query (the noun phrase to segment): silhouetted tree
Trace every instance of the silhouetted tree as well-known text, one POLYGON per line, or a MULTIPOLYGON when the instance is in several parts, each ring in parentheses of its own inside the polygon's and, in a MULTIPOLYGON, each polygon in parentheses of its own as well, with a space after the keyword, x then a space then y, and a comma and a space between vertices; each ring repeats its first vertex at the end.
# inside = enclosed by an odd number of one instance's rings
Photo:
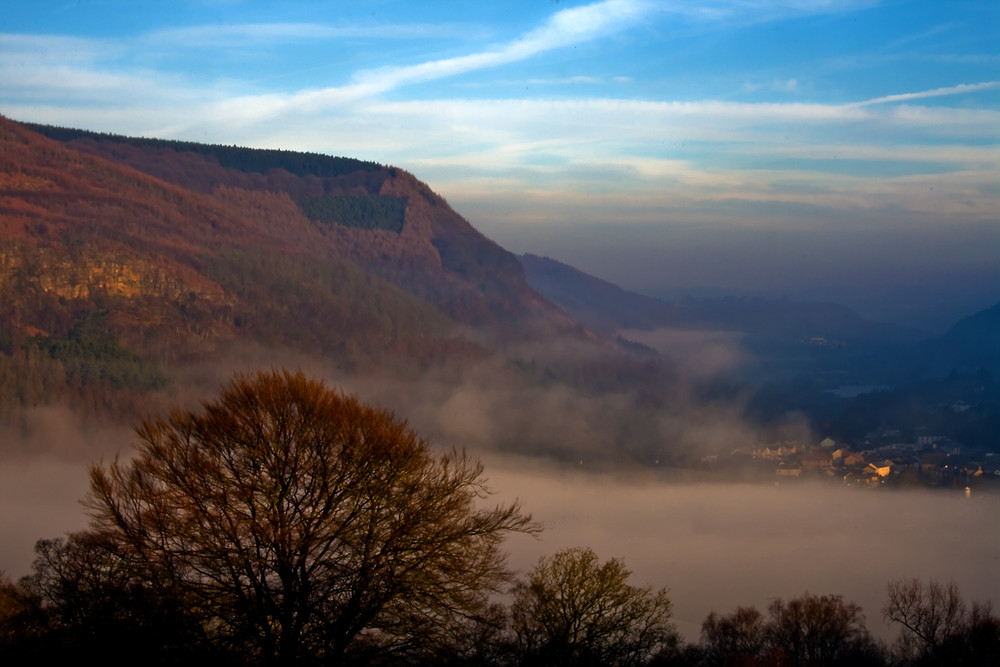
POLYGON ((111 535, 141 560, 153 579, 177 588, 211 631, 267 662, 280 664, 316 660, 338 665, 348 659, 366 660, 378 655, 419 653, 447 632, 455 618, 482 610, 486 595, 508 579, 500 543, 511 532, 537 530, 516 504, 489 509, 480 506, 486 492, 480 463, 457 453, 433 455, 428 444, 391 413, 364 405, 298 373, 273 371, 237 376, 217 398, 196 411, 176 410, 166 419, 146 421, 137 429, 139 444, 135 459, 92 469, 88 504, 94 515, 94 529, 111 535))
POLYGON ((852 602, 846 604, 840 595, 816 596, 808 593, 786 602, 778 597, 769 606, 768 634, 772 658, 776 663, 794 666, 817 666, 878 664, 882 662, 880 651, 869 636, 861 608, 852 602))
POLYGON ((892 580, 887 586, 887 601, 882 610, 883 616, 888 620, 902 625, 904 629, 897 642, 897 650, 910 657, 933 650, 949 636, 960 632, 965 622, 966 610, 965 604, 954 581, 946 585, 933 580, 926 585, 918 578, 892 580))
POLYGON ((85 658, 99 658, 103 664, 132 664, 150 661, 171 664, 185 662, 194 656, 207 657, 202 629, 186 610, 184 603, 169 586, 149 580, 142 564, 107 535, 95 532, 81 532, 62 539, 39 540, 35 547, 36 556, 31 573, 19 582, 20 587, 37 605, 42 622, 36 624, 33 631, 41 637, 33 651, 40 661, 56 663, 85 658))
POLYGON ((901 664, 930 665, 1000 665, 1000 618, 995 617, 988 603, 974 602, 969 609, 954 582, 944 584, 932 579, 926 584, 918 578, 892 580, 888 585, 886 606, 881 610, 885 619, 899 624, 903 627, 894 647, 896 658, 901 664))
POLYGON ((0 664, 10 665, 25 664, 38 664, 44 657, 43 647, 48 630, 48 620, 42 608, 40 598, 21 586, 12 582, 4 572, 0 570, 0 664))
POLYGON ((764 615, 754 607, 740 607, 730 614, 723 617, 712 611, 702 624, 702 639, 706 663, 723 667, 749 667, 763 664, 768 647, 767 636, 767 627, 764 615))
POLYGON ((578 548, 560 552, 551 557, 541 559, 526 580, 517 584, 511 611, 512 628, 516 636, 516 650, 523 665, 623 666, 643 664, 655 654, 676 642, 676 633, 670 623, 671 607, 665 588, 655 592, 649 587, 636 587, 626 583, 631 573, 620 560, 612 559, 602 565, 593 550, 578 548))

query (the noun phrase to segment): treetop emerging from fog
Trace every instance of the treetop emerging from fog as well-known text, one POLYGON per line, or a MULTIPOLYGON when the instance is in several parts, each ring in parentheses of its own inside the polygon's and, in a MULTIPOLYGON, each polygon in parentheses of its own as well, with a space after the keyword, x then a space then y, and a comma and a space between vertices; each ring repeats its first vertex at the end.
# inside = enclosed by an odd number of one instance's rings
POLYGON ((437 455, 404 421, 297 373, 274 371, 237 376, 216 398, 195 411, 175 410, 168 418, 144 421, 138 429, 138 451, 135 460, 92 468, 88 503, 94 518, 93 528, 126 545, 154 581, 166 581, 183 596, 189 608, 231 640, 247 644, 264 660, 286 661, 321 656, 329 660, 355 652, 401 651, 418 641, 430 643, 458 615, 473 615, 488 594, 508 578, 500 545, 507 533, 537 530, 516 504, 482 509, 486 494, 482 464, 457 453, 437 455))

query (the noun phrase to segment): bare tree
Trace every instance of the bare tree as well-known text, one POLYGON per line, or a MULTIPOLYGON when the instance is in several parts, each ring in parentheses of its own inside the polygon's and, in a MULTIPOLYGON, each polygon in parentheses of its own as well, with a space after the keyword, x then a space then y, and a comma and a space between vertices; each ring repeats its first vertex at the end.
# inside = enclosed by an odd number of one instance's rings
POLYGON ((542 558, 526 580, 515 587, 515 599, 511 607, 512 623, 522 664, 627 666, 642 664, 658 651, 675 642, 676 634, 670 623, 671 607, 665 588, 655 592, 649 587, 636 587, 626 583, 631 574, 620 560, 612 559, 602 565, 593 550, 577 548, 560 552, 550 558, 542 558))
POLYGON ((46 654, 41 650, 48 631, 48 620, 42 608, 41 600, 26 588, 11 581, 4 571, 0 569, 0 664, 10 665, 27 664, 41 664, 46 654))
POLYGON ((756 607, 740 607, 730 614, 723 617, 712 611, 702 624, 702 637, 706 658, 709 664, 723 666, 743 666, 747 667, 764 663, 767 647, 767 627, 764 615, 756 607))
POLYGON ((434 455, 428 444, 392 413, 367 406, 299 373, 276 371, 236 376, 216 400, 204 403, 199 411, 176 410, 166 419, 144 421, 138 429, 138 450, 135 459, 92 468, 89 501, 95 530, 113 535, 145 564, 150 578, 177 587, 216 636, 245 646, 265 662, 281 664, 319 659, 330 663, 387 652, 401 653, 429 640, 454 617, 473 613, 509 576, 500 547, 506 534, 538 530, 517 505, 482 507, 487 493, 481 464, 458 453, 434 455))
POLYGON ((944 584, 932 579, 926 584, 918 578, 892 580, 887 587, 887 600, 882 612, 885 619, 900 624, 903 628, 896 642, 895 651, 900 660, 921 660, 928 664, 996 664, 1000 659, 1000 619, 994 616, 989 603, 975 602, 968 609, 954 581, 944 584))
POLYGON ((932 649, 940 644, 949 636, 961 630, 965 622, 966 611, 965 604, 954 581, 945 585, 932 579, 926 586, 919 578, 892 580, 887 586, 887 601, 882 613, 887 620, 901 624, 909 633, 921 643, 932 649))
POLYGON ((64 538, 39 540, 35 546, 36 557, 30 574, 20 580, 19 587, 37 601, 38 609, 44 620, 36 629, 42 636, 39 646, 46 657, 39 660, 55 664, 83 657, 99 657, 103 663, 120 664, 154 661, 164 663, 183 662, 197 654, 207 657, 202 629, 187 611, 184 600, 173 596, 171 589, 159 586, 145 577, 145 570, 120 543, 103 533, 83 531, 64 538))
POLYGON ((818 665, 857 665, 866 663, 870 656, 878 652, 868 633, 861 608, 852 602, 846 604, 841 595, 829 595, 817 596, 807 593, 799 597, 786 602, 779 598, 774 600, 769 606, 768 634, 774 658, 778 663, 795 666, 818 665))

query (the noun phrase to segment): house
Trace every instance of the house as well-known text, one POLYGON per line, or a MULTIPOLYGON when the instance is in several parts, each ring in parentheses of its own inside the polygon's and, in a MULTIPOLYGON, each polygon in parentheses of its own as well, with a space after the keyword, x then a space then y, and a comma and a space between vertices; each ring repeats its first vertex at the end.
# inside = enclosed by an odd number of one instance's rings
POLYGON ((769 460, 775 460, 795 454, 799 451, 798 442, 777 443, 767 446, 762 449, 755 450, 754 455, 769 460))
POLYGON ((865 465, 866 461, 864 454, 859 452, 852 452, 844 456, 843 462, 844 466, 849 467, 865 465))
POLYGON ((813 470, 832 466, 833 460, 831 452, 823 449, 812 449, 801 456, 801 462, 802 468, 813 470))
POLYGON ((883 478, 887 477, 892 471, 892 461, 885 461, 881 464, 869 463, 867 469, 870 474, 883 478))
POLYGON ((780 476, 785 476, 798 477, 801 475, 802 469, 801 465, 797 464, 792 464, 790 465, 784 462, 780 462, 775 473, 780 476))

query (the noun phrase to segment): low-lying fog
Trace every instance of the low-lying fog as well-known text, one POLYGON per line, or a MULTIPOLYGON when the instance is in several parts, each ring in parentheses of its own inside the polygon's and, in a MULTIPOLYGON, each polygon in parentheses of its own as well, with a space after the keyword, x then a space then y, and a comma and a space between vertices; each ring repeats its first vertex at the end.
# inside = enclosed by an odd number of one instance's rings
MULTIPOLYGON (((792 598, 805 592, 841 594, 863 606, 870 630, 885 638, 896 633, 885 628, 880 614, 886 583, 893 578, 914 576, 956 581, 966 598, 1000 602, 1000 496, 944 492, 880 492, 814 484, 700 484, 672 481, 664 474, 634 472, 613 474, 562 468, 535 460, 490 454, 483 458, 496 503, 519 499, 524 509, 545 525, 540 537, 518 536, 508 542, 511 566, 524 574, 541 556, 572 546, 591 546, 602 559, 619 556, 634 573, 632 583, 669 587, 677 626, 691 640, 697 639, 702 620, 712 610, 727 613, 739 605, 754 605, 763 610, 772 597, 792 598)), ((81 452, 101 452, 106 459, 130 439, 127 433, 101 433, 84 448, 78 438, 55 428, 65 421, 51 414, 53 430, 37 435, 48 444, 28 443, 22 448, 5 447, 0 463, 0 566, 15 579, 29 571, 34 541, 84 527, 87 520, 78 501, 86 491, 88 459, 81 452)))
POLYGON ((764 612, 770 599, 795 597, 807 591, 816 594, 839 594, 863 607, 870 631, 887 640, 898 632, 884 625, 881 615, 887 581, 904 576, 956 582, 966 599, 1000 601, 1000 496, 944 491, 886 491, 853 489, 825 483, 762 484, 682 483, 649 474, 593 474, 578 470, 562 471, 530 462, 489 458, 486 470, 498 500, 518 499, 545 527, 538 539, 520 536, 509 542, 512 566, 525 573, 541 556, 574 546, 590 546, 603 559, 620 557, 633 572, 632 584, 669 588, 676 625, 689 640, 697 640, 701 623, 711 610, 728 613, 740 605, 755 605, 764 612))

